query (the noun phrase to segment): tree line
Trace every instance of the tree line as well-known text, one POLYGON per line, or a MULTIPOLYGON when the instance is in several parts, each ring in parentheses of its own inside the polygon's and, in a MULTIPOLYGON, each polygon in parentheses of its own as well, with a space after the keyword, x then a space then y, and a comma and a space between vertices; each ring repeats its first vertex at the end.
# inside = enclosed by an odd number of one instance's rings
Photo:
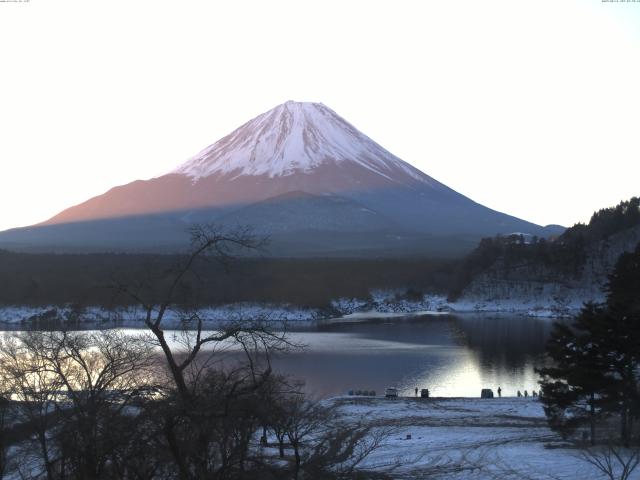
POLYGON ((587 257, 587 247, 594 243, 608 238, 627 229, 640 225, 640 197, 634 197, 629 200, 621 202, 616 206, 599 210, 593 214, 588 224, 578 223, 568 229, 556 239, 547 239, 519 234, 483 238, 479 244, 461 263, 452 279, 449 296, 454 301, 475 277, 500 262, 506 270, 516 267, 528 266, 544 267, 554 271, 561 275, 579 275, 587 257))
MULTIPOLYGON (((412 289, 416 291, 447 292, 457 264, 454 260, 410 259, 318 259, 255 258, 237 258, 232 269, 225 269, 223 265, 200 258, 194 267, 199 273, 199 280, 191 286, 203 306, 209 306, 240 302, 285 303, 316 308, 328 307, 331 301, 341 297, 367 299, 372 289, 412 289)), ((128 279, 132 281, 145 277, 156 281, 181 258, 177 255, 115 254, 32 254, 0 251, 0 305, 59 306, 63 305, 111 307, 132 305, 132 299, 124 295, 116 295, 110 287, 115 280, 128 279)))

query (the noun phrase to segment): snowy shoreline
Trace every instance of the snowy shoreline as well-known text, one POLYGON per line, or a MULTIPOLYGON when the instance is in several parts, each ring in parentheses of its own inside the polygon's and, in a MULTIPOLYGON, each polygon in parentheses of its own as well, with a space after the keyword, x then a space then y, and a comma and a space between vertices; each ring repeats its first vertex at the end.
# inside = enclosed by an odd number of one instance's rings
MULTIPOLYGON (((361 321, 365 319, 445 314, 487 314, 496 313, 535 317, 562 318, 576 316, 583 302, 565 303, 536 303, 526 299, 502 301, 475 301, 464 299, 450 303, 443 295, 425 295, 419 298, 408 299, 395 292, 380 291, 373 292, 370 299, 337 299, 327 308, 306 308, 283 304, 267 304, 245 303, 200 308, 198 312, 208 326, 228 322, 262 320, 272 322, 308 323, 337 321, 346 322, 361 321)), ((112 309, 96 306, 78 308, 70 305, 58 306, 53 305, 36 307, 16 305, 0 306, 0 324, 16 326, 43 323, 73 325, 95 325, 142 326, 144 312, 138 308, 118 308, 112 309)), ((184 315, 182 311, 168 310, 165 317, 166 324, 179 326, 184 315)))
POLYGON ((366 422, 381 428, 393 428, 392 432, 365 461, 362 467, 389 474, 394 478, 490 479, 517 479, 526 478, 566 480, 578 478, 589 479, 601 478, 595 468, 581 459, 577 445, 566 441, 549 429, 542 405, 536 398, 507 397, 490 399, 470 398, 398 398, 341 396, 328 399, 323 402, 336 408, 342 420, 355 424, 366 422))

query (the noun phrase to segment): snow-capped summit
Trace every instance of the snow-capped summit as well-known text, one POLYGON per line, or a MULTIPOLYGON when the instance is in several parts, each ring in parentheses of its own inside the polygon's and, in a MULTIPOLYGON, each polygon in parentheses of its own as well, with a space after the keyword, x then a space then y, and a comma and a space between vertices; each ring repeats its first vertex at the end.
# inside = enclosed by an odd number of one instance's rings
POLYGON ((354 162, 390 180, 398 170, 419 181, 427 181, 426 176, 386 150, 358 130, 328 107, 321 103, 288 101, 249 121, 231 133, 207 148, 173 171, 197 179, 220 173, 225 174, 275 177, 292 175, 298 172, 308 173, 320 165, 329 163, 354 162))
POLYGON ((166 175, 117 187, 62 212, 40 225, 0 234, 0 243, 62 248, 136 250, 183 249, 190 224, 214 222, 221 225, 249 225, 272 238, 271 251, 276 255, 352 256, 373 255, 377 256, 404 255, 417 252, 429 254, 455 254, 474 247, 479 238, 517 231, 546 236, 545 230, 541 227, 482 206, 437 181, 387 151, 323 104, 288 101, 249 121, 166 175))

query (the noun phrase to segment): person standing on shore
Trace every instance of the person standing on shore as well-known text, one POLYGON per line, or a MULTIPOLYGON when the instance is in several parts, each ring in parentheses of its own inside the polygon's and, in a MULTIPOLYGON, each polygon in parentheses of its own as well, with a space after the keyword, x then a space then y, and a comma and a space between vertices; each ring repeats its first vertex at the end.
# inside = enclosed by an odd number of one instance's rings
POLYGON ((501 394, 502 390, 500 386, 499 386, 497 390, 497 391, 499 398, 501 398, 501 394))

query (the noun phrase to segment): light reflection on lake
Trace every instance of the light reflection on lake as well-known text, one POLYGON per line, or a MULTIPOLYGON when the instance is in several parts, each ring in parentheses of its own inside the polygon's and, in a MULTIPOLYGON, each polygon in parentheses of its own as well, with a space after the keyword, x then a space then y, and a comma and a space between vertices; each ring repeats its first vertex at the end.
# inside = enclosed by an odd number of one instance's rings
MULTIPOLYGON (((293 342, 307 345, 303 351, 279 355, 273 360, 274 370, 306 380, 306 389, 312 394, 323 397, 360 389, 375 390, 379 396, 386 387, 397 387, 402 395, 414 395, 414 387, 428 388, 433 396, 479 396, 481 389, 502 387, 504 397, 515 395, 517 390, 538 390, 537 379, 534 368, 542 365, 544 346, 554 320, 503 315, 423 315, 410 317, 379 318, 345 323, 335 321, 303 326, 289 332, 289 337, 293 342)), ((141 334, 144 330, 124 329, 128 334, 141 334)), ((173 341, 171 332, 167 332, 167 338, 173 341)), ((237 354, 226 352, 232 357, 237 354)))
POLYGON ((313 331, 298 333, 293 337, 304 341, 308 346, 305 352, 290 354, 275 360, 276 368, 307 380, 307 389, 321 396, 343 393, 352 389, 374 390, 380 395, 386 387, 398 387, 402 395, 414 395, 414 388, 428 388, 433 396, 479 396, 481 389, 502 387, 504 396, 515 395, 517 390, 538 390, 537 379, 534 368, 542 366, 544 346, 552 327, 553 320, 517 316, 425 315, 417 317, 372 320, 358 323, 320 325, 313 331))

